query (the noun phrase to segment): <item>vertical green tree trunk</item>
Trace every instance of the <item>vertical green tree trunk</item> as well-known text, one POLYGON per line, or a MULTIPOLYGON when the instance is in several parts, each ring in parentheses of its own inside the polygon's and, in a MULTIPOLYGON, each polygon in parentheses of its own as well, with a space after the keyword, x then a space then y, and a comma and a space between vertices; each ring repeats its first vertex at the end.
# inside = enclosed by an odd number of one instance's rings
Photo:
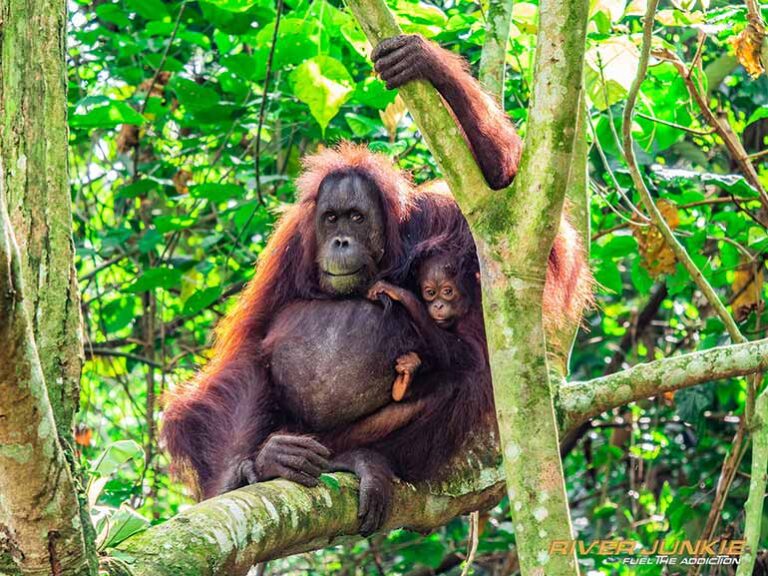
POLYGON ((67 168, 66 83, 65 51, 66 3, 62 0, 0 0, 0 190, 3 196, 4 234, 14 242, 6 242, 8 264, 17 256, 18 277, 10 277, 10 267, 0 272, 5 282, 15 290, 6 303, 3 331, 19 356, 4 356, 0 384, 8 411, 0 432, 5 453, 0 456, 0 492, 4 497, 0 523, 8 535, 10 554, 24 572, 52 574, 96 574, 97 564, 91 524, 81 501, 77 501, 72 472, 76 468, 71 450, 73 418, 79 402, 79 382, 82 360, 80 304, 74 265, 71 205, 67 168), (14 257, 9 246, 17 244, 21 247, 14 257))
POLYGON ((78 292, 73 260, 71 200, 67 169, 66 78, 64 53, 66 22, 66 6, 64 0, 1 0, 0 5, 0 152, 5 167, 3 174, 9 214, 22 257, 21 267, 26 291, 25 300, 60 438, 71 442, 73 417, 79 403, 79 381, 82 361, 81 322, 78 292))
MULTIPOLYGON (((558 437, 542 323, 542 295, 549 252, 558 227, 571 168, 581 90, 588 3, 583 0, 541 0, 534 88, 524 154, 515 189, 493 193, 479 180, 476 166, 434 91, 421 81, 402 88, 401 93, 472 228, 481 262, 486 327, 508 491, 523 574, 546 576, 578 574, 575 554, 550 555, 549 545, 552 540, 571 540, 572 533, 558 444, 558 437)), ((383 38, 400 33, 383 0, 349 0, 349 4, 372 44, 376 44, 383 38)))
POLYGON ((60 444, 25 301, 20 257, 7 211, 3 187, 0 183, 0 343, 0 399, 0 513, 0 552, 4 559, 10 558, 20 573, 33 576, 84 576, 94 574, 87 552, 80 515, 80 508, 69 467, 60 444))

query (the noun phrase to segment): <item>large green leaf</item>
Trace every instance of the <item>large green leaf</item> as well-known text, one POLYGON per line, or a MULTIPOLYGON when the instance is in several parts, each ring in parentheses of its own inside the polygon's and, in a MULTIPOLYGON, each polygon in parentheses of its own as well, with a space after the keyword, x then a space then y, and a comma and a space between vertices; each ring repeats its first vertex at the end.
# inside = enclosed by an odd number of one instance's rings
POLYGON ((143 116, 126 103, 121 101, 111 101, 108 104, 96 107, 84 113, 75 113, 70 115, 69 121, 71 126, 77 128, 113 128, 118 125, 123 124, 139 125, 143 124, 145 120, 143 116))
POLYGON ((167 17, 169 17, 169 13, 164 3, 160 0, 125 0, 129 7, 143 17, 149 20, 162 20, 167 17))
POLYGON ((100 529, 96 542, 98 550, 113 547, 135 534, 143 531, 149 527, 150 522, 127 505, 122 505, 119 509, 113 512, 109 511, 97 525, 100 529))
POLYGON ((129 461, 141 458, 143 461, 144 455, 142 447, 136 442, 132 440, 120 440, 109 445, 99 457, 92 464, 89 472, 91 477, 87 491, 88 502, 90 507, 94 507, 104 486, 112 474, 121 466, 129 461))
POLYGON ((635 77, 639 60, 639 51, 635 45, 628 36, 611 37, 597 44, 588 50, 585 56, 585 78, 587 93, 591 101, 598 109, 602 110, 622 100, 628 92, 635 77))
POLYGON ((348 71, 341 62, 333 58, 325 56, 317 56, 304 62, 291 73, 290 77, 293 87, 294 96, 309 106, 310 111, 319 124, 324 132, 329 123, 336 115, 342 106, 350 97, 354 89, 354 82, 348 71))
POLYGON ((125 290, 132 293, 138 293, 161 288, 168 289, 178 285, 181 279, 181 274, 178 270, 167 268, 154 268, 147 270, 137 279, 132 282, 125 290))
POLYGON ((231 12, 244 12, 248 10, 258 3, 258 0, 207 0, 207 2, 221 9, 231 12))
POLYGON ((173 87, 180 102, 192 113, 208 109, 219 103, 219 96, 215 89, 206 86, 200 85, 193 81, 186 78, 179 77, 174 79, 173 83, 173 87))

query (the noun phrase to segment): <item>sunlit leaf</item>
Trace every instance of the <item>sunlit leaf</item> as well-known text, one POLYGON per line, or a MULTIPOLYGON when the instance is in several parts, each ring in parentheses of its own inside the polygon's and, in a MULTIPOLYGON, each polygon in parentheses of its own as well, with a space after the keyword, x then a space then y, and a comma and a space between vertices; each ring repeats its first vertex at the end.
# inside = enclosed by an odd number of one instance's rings
POLYGON ((168 289, 178 285, 181 280, 181 272, 175 269, 163 268, 146 269, 140 277, 133 281, 124 291, 136 293, 157 289, 168 289))
POLYGON ((149 521, 128 506, 124 504, 116 511, 103 523, 103 527, 97 538, 96 546, 100 550, 115 546, 131 536, 147 529, 150 525, 149 521))
POLYGON ((313 116, 324 131, 328 124, 336 115, 342 106, 350 97, 354 89, 354 83, 349 73, 342 63, 335 59, 327 56, 317 56, 306 61, 296 68, 290 75, 294 93, 297 98, 308 105, 313 116))
POLYGON ((598 109, 603 109, 622 100, 628 92, 635 77, 639 59, 639 51, 633 42, 626 36, 622 36, 608 39, 589 49, 585 56, 585 78, 586 88, 589 98, 598 109))
POLYGON ((70 115, 70 125, 79 128, 112 128, 118 125, 123 124, 142 125, 145 121, 144 117, 126 103, 121 101, 113 101, 106 105, 96 107, 85 113, 76 113, 70 115))

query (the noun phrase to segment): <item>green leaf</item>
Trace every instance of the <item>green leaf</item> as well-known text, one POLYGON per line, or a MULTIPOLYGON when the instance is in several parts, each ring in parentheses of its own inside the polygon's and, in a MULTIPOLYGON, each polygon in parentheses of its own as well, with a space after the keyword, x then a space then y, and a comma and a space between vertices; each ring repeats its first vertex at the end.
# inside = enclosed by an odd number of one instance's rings
POLYGON ((104 451, 91 465, 90 473, 91 477, 87 491, 88 500, 90 507, 94 507, 104 486, 111 475, 121 466, 131 460, 140 458, 143 462, 144 456, 144 452, 141 446, 136 442, 132 440, 121 440, 108 445, 104 451))
POLYGON ((641 258, 635 258, 632 263, 630 275, 633 286, 637 289, 638 293, 645 295, 649 294, 654 281, 648 272, 641 264, 641 258))
POLYGON ((137 457, 143 457, 143 449, 138 443, 132 440, 121 440, 108 445, 104 451, 91 466, 91 473, 101 476, 109 476, 125 463, 137 457))
POLYGON ((365 35, 359 25, 354 19, 351 19, 340 27, 340 32, 344 38, 357 54, 366 59, 368 58, 369 44, 365 35))
POLYGON ((347 113, 344 118, 345 120, 356 137, 361 138, 369 137, 381 129, 381 124, 371 119, 364 116, 352 113, 347 113))
POLYGON ((143 292, 160 288, 167 289, 177 286, 181 280, 181 272, 177 270, 166 268, 156 268, 152 269, 148 269, 137 279, 132 282, 124 291, 135 293, 143 292))
MULTIPOLYGON (((327 37, 323 35, 320 26, 316 21, 293 18, 286 18, 281 21, 278 36, 278 41, 275 51, 273 67, 279 69, 294 64, 299 64, 318 54, 319 50, 324 49, 327 45, 327 37)), ((254 56, 258 59, 266 60, 274 31, 274 22, 265 26, 257 35, 256 40, 260 51, 254 56)))
POLYGON ((232 198, 243 197, 245 194, 243 187, 235 184, 221 183, 206 183, 189 187, 189 194, 194 198, 203 198, 215 203, 220 203, 232 198))
POLYGON ((743 176, 735 174, 719 174, 675 168, 667 168, 655 166, 653 172, 654 176, 669 182, 674 182, 682 186, 691 181, 699 181, 703 184, 716 186, 741 198, 757 198, 759 193, 745 180, 743 176))
POLYGON ((258 0, 207 0, 207 2, 223 10, 237 13, 244 12, 248 10, 258 3, 258 0))
POLYGON ((206 308, 218 300, 222 292, 220 286, 205 288, 204 290, 194 292, 184 303, 183 314, 187 316, 193 315, 206 308))
POLYGON ((210 22, 220 30, 228 34, 239 35, 244 34, 252 30, 251 25, 255 17, 248 13, 234 13, 223 9, 211 2, 201 0, 199 4, 205 20, 210 22))
POLYGON ((147 529, 151 525, 149 521, 128 506, 124 504, 107 519, 102 530, 97 539, 97 546, 99 550, 115 546, 121 542, 134 535, 147 529))
POLYGON ((332 490, 336 492, 340 491, 340 484, 334 476, 324 473, 319 476, 319 480, 328 487, 332 490))
POLYGON ((636 239, 630 235, 616 235, 607 242, 603 247, 603 257, 608 258, 625 257, 630 254, 638 252, 638 245, 636 239))
POLYGON ((184 229, 194 225, 196 221, 194 218, 187 216, 159 216, 153 219, 153 222, 158 231, 162 233, 184 229))
POLYGON ((714 399, 714 391, 710 383, 706 385, 693 387, 681 390, 675 393, 675 405, 678 414, 683 421, 691 423, 702 423, 704 411, 710 407, 714 399))
POLYGON ((172 86, 180 103, 193 113, 211 108, 219 103, 219 95, 215 90, 207 86, 202 86, 191 80, 177 76, 172 82, 172 86))
POLYGON ((617 295, 621 295, 623 288, 621 274, 616 264, 611 260, 603 260, 600 264, 595 273, 595 278, 600 287, 604 288, 617 295))
POLYGON ((234 74, 244 79, 253 80, 257 78, 257 71, 259 68, 259 63, 253 56, 243 53, 223 57, 221 60, 222 65, 232 72, 234 74))
POLYGON ((127 5, 134 11, 143 17, 149 20, 162 20, 165 18, 170 16, 165 4, 160 0, 126 0, 127 5))
POLYGON ((77 113, 70 115, 69 123, 72 128, 112 128, 121 124, 142 125, 145 121, 144 117, 126 103, 121 101, 112 101, 105 105, 96 107, 85 113, 77 113))
POLYGON ((126 297, 124 298, 119 298, 110 302, 101 309, 101 318, 104 322, 109 332, 116 332, 127 326, 133 321, 136 316, 135 311, 135 297, 126 297))
POLYGON ((746 127, 747 126, 757 121, 768 117, 768 105, 763 105, 755 110, 750 116, 746 123, 746 127))
POLYGON ((95 11, 98 18, 106 22, 113 23, 119 26, 128 28, 131 24, 131 21, 128 17, 125 12, 119 4, 101 4, 96 7, 95 11))
POLYGON ((354 99, 364 105, 380 110, 384 109, 395 100, 397 94, 397 90, 388 90, 383 82, 377 78, 373 77, 368 77, 362 82, 358 83, 354 95, 354 99))
POLYGON ((340 61, 327 56, 317 56, 304 62, 290 74, 294 95, 301 101, 308 105, 312 115, 320 125, 323 132, 342 106, 350 97, 354 89, 354 83, 348 71, 340 61))
POLYGON ((159 184, 157 181, 147 178, 145 179, 141 179, 135 182, 128 184, 119 187, 116 193, 116 198, 134 198, 145 195, 149 192, 156 188, 159 184))
POLYGON ((608 107, 622 100, 628 92, 635 77, 639 60, 639 51, 635 45, 628 36, 610 37, 588 50, 585 56, 585 84, 590 99, 599 110, 604 110, 608 107))

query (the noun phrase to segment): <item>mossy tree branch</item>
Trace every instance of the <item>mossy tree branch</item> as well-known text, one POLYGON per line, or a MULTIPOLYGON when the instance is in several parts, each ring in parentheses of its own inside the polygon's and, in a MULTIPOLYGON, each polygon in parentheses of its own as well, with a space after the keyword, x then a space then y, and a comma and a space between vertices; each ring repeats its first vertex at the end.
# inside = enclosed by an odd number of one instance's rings
POLYGON ((711 381, 748 375, 768 370, 768 338, 758 341, 709 349, 637 365, 621 372, 587 381, 567 383, 559 387, 557 404, 564 430, 570 429, 591 418, 611 409, 645 398, 711 381))
POLYGON ((737 570, 737 576, 748 576, 752 575, 759 548, 765 504, 766 485, 768 484, 768 471, 765 466, 768 461, 768 399, 768 391, 764 390, 757 398, 755 405, 755 414, 751 431, 752 439, 752 457, 749 496, 744 508, 745 512, 745 522, 744 537, 746 541, 748 550, 742 557, 741 562, 737 570))

